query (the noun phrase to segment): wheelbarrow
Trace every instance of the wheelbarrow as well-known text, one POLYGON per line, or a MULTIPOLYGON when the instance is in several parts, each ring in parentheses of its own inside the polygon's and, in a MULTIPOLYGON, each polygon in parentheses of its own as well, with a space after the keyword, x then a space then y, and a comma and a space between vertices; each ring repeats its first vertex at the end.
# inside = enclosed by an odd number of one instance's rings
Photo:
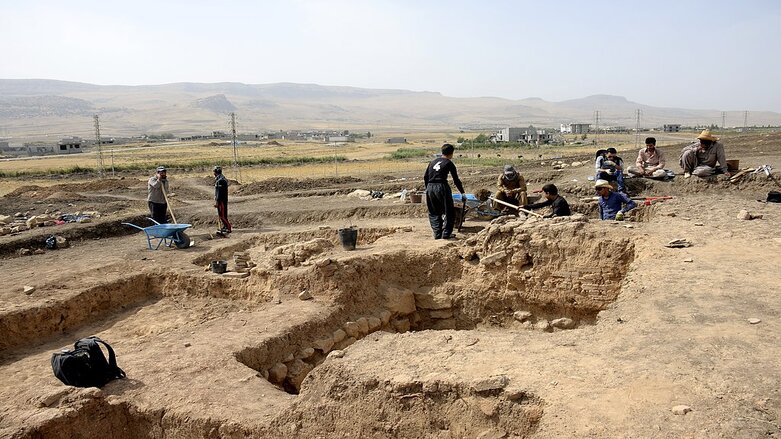
POLYGON ((190 237, 183 232, 192 226, 189 224, 161 224, 151 218, 147 218, 156 224, 146 227, 141 227, 131 223, 121 223, 140 230, 145 233, 148 243, 149 250, 155 250, 159 249, 160 245, 164 244, 168 247, 174 245, 180 249, 188 248, 191 243, 190 237), (157 244, 153 249, 153 243, 157 244))
POLYGON ((484 202, 482 202, 477 198, 475 194, 466 194, 463 200, 460 194, 452 194, 455 206, 455 224, 461 226, 467 215, 473 214, 480 219, 492 219, 501 215, 501 213, 494 210, 484 202))

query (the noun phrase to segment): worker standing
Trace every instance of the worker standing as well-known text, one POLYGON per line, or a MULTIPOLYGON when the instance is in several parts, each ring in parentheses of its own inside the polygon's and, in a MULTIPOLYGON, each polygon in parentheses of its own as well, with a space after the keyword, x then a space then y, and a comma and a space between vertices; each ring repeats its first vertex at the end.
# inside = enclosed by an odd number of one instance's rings
POLYGON ((214 207, 217 208, 218 217, 221 224, 221 229, 217 232, 223 235, 231 234, 232 230, 232 226, 228 219, 228 189, 229 183, 222 173, 222 170, 220 166, 215 166, 213 172, 215 179, 215 202, 214 207))
POLYGON ((161 224, 167 223, 167 211, 168 207, 166 194, 168 190, 167 170, 164 166, 158 167, 155 175, 149 178, 148 183, 148 205, 151 218, 155 221, 161 224))
POLYGON ((455 211, 451 189, 447 179, 448 174, 452 175, 453 182, 460 193, 463 201, 465 196, 462 184, 458 176, 455 164, 451 161, 454 151, 453 144, 444 144, 441 149, 442 156, 430 162, 424 175, 424 182, 426 193, 426 200, 430 223, 435 239, 448 239, 455 238, 453 231, 455 219, 455 211))

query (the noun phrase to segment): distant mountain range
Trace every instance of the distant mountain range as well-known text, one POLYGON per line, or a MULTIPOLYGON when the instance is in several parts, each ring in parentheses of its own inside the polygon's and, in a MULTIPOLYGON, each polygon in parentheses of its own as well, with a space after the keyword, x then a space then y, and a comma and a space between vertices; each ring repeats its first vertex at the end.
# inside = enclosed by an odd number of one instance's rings
MULTIPOLYGON (((92 115, 100 114, 102 133, 115 136, 168 133, 183 135, 227 130, 227 112, 236 112, 240 132, 258 132, 270 130, 323 128, 363 130, 400 130, 491 129, 500 127, 532 125, 557 129, 561 123, 594 123, 594 112, 599 110, 600 126, 635 127, 635 110, 641 110, 641 126, 649 128, 673 123, 687 126, 721 124, 721 111, 654 107, 632 102, 621 96, 599 95, 559 102, 549 102, 539 98, 516 100, 491 97, 459 98, 444 96, 440 93, 287 83, 267 84, 220 83, 182 83, 136 86, 107 86, 52 80, 28 79, 0 79, 0 135, 17 138, 65 135, 89 135, 92 131, 92 115)), ((781 125, 780 112, 750 112, 748 125, 781 125)), ((727 126, 743 126, 743 111, 729 111, 726 116, 727 126)))

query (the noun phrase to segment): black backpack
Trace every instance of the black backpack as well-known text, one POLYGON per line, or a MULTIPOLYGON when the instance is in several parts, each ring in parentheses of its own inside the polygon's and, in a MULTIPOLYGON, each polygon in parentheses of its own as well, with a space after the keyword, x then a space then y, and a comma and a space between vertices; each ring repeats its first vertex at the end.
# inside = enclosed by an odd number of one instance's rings
POLYGON ((52 354, 51 363, 54 375, 65 384, 78 387, 101 387, 112 380, 126 377, 125 372, 117 366, 115 354, 110 345, 97 337, 94 336, 78 340, 74 345, 74 349, 52 354), (104 345, 109 354, 108 362, 99 344, 104 345))

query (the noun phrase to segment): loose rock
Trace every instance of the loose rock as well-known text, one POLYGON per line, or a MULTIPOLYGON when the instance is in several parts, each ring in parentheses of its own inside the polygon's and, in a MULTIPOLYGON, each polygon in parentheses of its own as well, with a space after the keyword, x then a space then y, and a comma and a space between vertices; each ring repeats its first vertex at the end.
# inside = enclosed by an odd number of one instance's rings
POLYGON ((761 320, 757 318, 749 318, 748 321, 749 323, 753 325, 753 324, 757 324, 761 322, 761 320))
POLYGON ((307 291, 309 290, 303 290, 298 296, 299 299, 303 301, 309 300, 313 299, 313 298, 312 294, 307 291))
POLYGON ((675 415, 684 415, 692 411, 692 408, 686 405, 676 405, 678 406, 674 406, 671 410, 675 415))
POLYGON ((550 325, 556 328, 563 329, 570 329, 575 328, 576 324, 574 320, 564 317, 566 318, 561 318, 555 319, 550 322, 550 325))
POLYGON ((482 379, 476 380, 472 382, 470 387, 473 391, 477 393, 481 393, 504 389, 509 384, 510 380, 506 375, 497 375, 482 379))
POLYGON ((524 322, 532 317, 532 313, 528 311, 517 311, 513 313, 513 318, 518 321, 520 322, 524 322))
POLYGON ((27 295, 30 295, 35 291, 35 287, 31 286, 24 286, 23 289, 23 293, 27 295))

